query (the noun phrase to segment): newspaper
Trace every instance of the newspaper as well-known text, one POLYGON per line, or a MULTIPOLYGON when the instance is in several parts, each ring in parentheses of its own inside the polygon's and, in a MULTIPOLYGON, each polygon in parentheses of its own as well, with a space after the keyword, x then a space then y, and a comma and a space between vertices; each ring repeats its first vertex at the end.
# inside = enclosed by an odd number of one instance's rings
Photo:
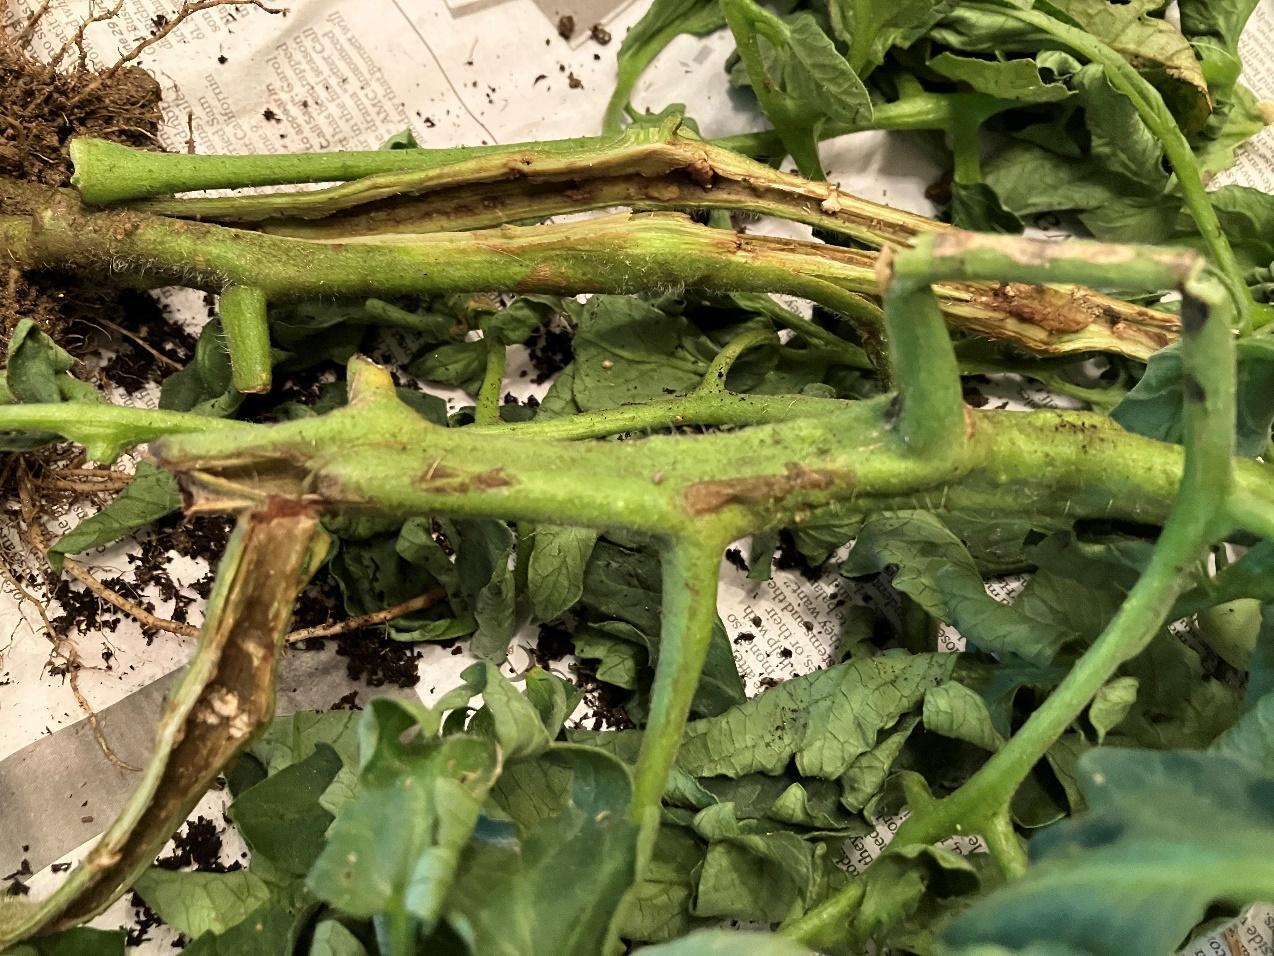
MULTIPOLYGON (((595 133, 614 78, 614 53, 619 40, 647 6, 639 0, 291 0, 291 10, 277 17, 251 6, 214 8, 197 14, 136 60, 163 84, 164 146, 199 153, 367 149, 408 128, 423 146, 503 143, 595 133)), ((36 606, 44 595, 20 595, 0 580, 0 816, 0 873, 16 868, 5 864, 34 856, 32 890, 40 894, 57 881, 48 864, 81 856, 131 782, 85 744, 84 709, 64 677, 49 672, 50 650, 36 606), (44 799, 24 815, 13 811, 16 761, 43 761, 53 766, 71 752, 86 779, 69 786, 63 809, 44 799), (38 849, 29 841, 56 816, 67 828, 38 849), (97 783, 113 772, 116 794, 105 800, 97 783), (79 806, 96 792, 103 807, 79 806)), ((893 596, 883 590, 865 591, 835 574, 814 581, 793 570, 776 570, 768 581, 755 582, 729 560, 723 561, 718 603, 749 695, 770 683, 824 666, 836 650, 846 607, 867 602, 888 611, 893 596)), ((81 669, 77 688, 122 752, 145 754, 153 727, 153 704, 192 651, 190 641, 163 634, 151 643, 126 619, 115 632, 76 641, 79 659, 103 664, 81 669)), ((634 103, 657 110, 679 101, 711 137, 756 128, 757 116, 729 93, 723 67, 733 45, 720 36, 677 39, 639 87, 634 103)), ((923 191, 941 170, 901 138, 868 131, 825 144, 824 159, 835 182, 861 195, 924 213, 934 212, 923 191)), ((84 39, 92 62, 111 64, 175 11, 176 0, 125 0, 118 15, 91 26, 84 39)), ((1274 0, 1263 0, 1243 41, 1246 80, 1260 96, 1274 99, 1274 0)), ((1254 955, 1274 951, 1274 912, 1261 908, 1186 952, 1254 955)), ((52 0, 34 37, 37 51, 52 57, 88 17, 110 6, 103 0, 52 0)), ((1244 149, 1235 168, 1217 179, 1274 191, 1274 131, 1244 149)), ((427 700, 453 685, 470 656, 424 644, 418 693, 427 700)), ((1016 408, 1065 405, 1066 401, 1005 375, 988 386, 988 399, 1016 408)), ((845 864, 859 870, 882 850, 898 821, 890 821, 846 847, 845 864)), ((338 662, 315 657, 301 686, 338 688, 348 682, 338 662)), ((94 568, 127 570, 128 544, 90 556, 94 568)), ((183 558, 170 569, 177 585, 188 589, 208 568, 183 558)), ((0 547, 12 565, 31 561, 11 529, 0 528, 0 547)), ((206 316, 201 296, 178 293, 171 301, 197 325, 206 316)), ((1023 584, 1019 578, 988 582, 991 596, 1009 602, 1023 584)), ((133 911, 122 901, 95 925, 126 925, 133 911)), ((168 951, 172 936, 153 929, 139 952, 168 951)), ((21 22, 38 0, 10 0, 9 22, 21 22)), ((212 792, 196 812, 216 817, 225 797, 212 792)), ((51 525, 52 535, 69 529, 83 516, 79 508, 51 525)), ((951 651, 961 646, 959 635, 946 627, 941 644, 951 651)), ((530 659, 524 649, 513 653, 508 668, 515 673, 530 659)), ((954 844, 960 852, 976 852, 981 844, 974 837, 954 844)), ((172 608, 157 600, 157 615, 172 608)))

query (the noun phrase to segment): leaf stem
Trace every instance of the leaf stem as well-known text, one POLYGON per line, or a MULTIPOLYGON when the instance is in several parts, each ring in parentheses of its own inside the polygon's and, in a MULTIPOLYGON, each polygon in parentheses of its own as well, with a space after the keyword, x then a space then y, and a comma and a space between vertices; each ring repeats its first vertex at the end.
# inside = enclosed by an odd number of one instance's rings
POLYGON ((231 380, 234 388, 241 393, 265 393, 270 390, 272 368, 266 297, 261 290, 243 286, 232 285, 222 291, 218 304, 220 317, 231 361, 231 380))
POLYGON ((491 335, 485 342, 486 352, 484 375, 478 392, 474 414, 475 424, 489 426, 500 424, 500 408, 506 363, 507 349, 491 335))
POLYGON ((728 539, 713 534, 708 523, 695 537, 673 539, 661 554, 662 594, 660 647, 649 716, 635 770, 630 818, 639 825, 657 825, 660 803, 680 742, 717 618, 717 584, 721 553, 728 539))

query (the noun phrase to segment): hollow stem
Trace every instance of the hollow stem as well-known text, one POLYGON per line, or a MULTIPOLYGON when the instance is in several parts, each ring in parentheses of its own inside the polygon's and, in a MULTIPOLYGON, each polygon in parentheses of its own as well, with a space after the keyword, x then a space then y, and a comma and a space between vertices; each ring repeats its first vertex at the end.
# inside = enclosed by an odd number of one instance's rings
MULTIPOLYGON (((170 219, 127 212, 85 212, 66 195, 37 191, 41 205, 27 192, 35 217, 0 217, 0 243, 16 268, 99 268, 137 281, 184 284, 216 292, 231 284, 259 289, 272 303, 333 296, 384 296, 513 290, 557 294, 585 292, 629 293, 657 286, 696 288, 708 292, 782 292, 809 298, 863 325, 875 312, 860 296, 876 292, 874 253, 816 243, 724 233, 671 215, 613 216, 583 222, 472 233, 384 237, 331 244, 311 243, 197 223, 175 230, 170 219)), ((1143 359, 1170 342, 1169 317, 1080 290, 1045 289, 1007 294, 1002 286, 943 284, 937 288, 948 321, 962 328, 1052 354, 1104 350, 1143 359), (1038 318, 1047 309, 1047 323, 1038 318)))

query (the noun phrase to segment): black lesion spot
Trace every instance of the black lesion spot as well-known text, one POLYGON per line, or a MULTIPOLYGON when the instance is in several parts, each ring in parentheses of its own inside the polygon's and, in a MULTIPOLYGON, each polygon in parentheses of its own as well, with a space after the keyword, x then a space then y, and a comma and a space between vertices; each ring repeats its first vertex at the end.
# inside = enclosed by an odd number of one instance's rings
POLYGON ((1182 301, 1181 316, 1182 331, 1187 335, 1194 335, 1202 331, 1207 322, 1209 313, 1207 305, 1201 300, 1187 294, 1182 301))
POLYGON ((901 393, 896 393, 891 400, 884 417, 886 426, 891 428, 896 425, 901 415, 903 403, 903 398, 901 393))
POLYGON ((1186 400, 1190 402, 1203 403, 1206 401, 1206 391, 1200 382, 1192 375, 1186 374, 1183 379, 1183 387, 1186 400))

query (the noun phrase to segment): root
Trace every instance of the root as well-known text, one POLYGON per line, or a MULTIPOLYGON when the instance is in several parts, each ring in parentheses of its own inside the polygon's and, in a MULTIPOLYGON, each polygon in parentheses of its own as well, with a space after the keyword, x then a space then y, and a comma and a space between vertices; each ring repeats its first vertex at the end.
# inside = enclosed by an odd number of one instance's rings
MULTIPOLYGON (((175 14, 162 25, 155 33, 139 42, 130 50, 122 55, 113 66, 97 74, 80 95, 72 100, 73 105, 81 97, 91 95, 96 88, 111 81, 123 67, 135 60, 146 49, 162 41, 190 16, 201 11, 222 6, 254 6, 270 14, 283 14, 287 9, 268 6, 263 0, 186 0, 175 14)), ((122 5, 121 0, 116 7, 101 18, 108 19, 116 14, 122 5)), ((83 29, 87 27, 87 22, 78 35, 82 38, 83 29)))

